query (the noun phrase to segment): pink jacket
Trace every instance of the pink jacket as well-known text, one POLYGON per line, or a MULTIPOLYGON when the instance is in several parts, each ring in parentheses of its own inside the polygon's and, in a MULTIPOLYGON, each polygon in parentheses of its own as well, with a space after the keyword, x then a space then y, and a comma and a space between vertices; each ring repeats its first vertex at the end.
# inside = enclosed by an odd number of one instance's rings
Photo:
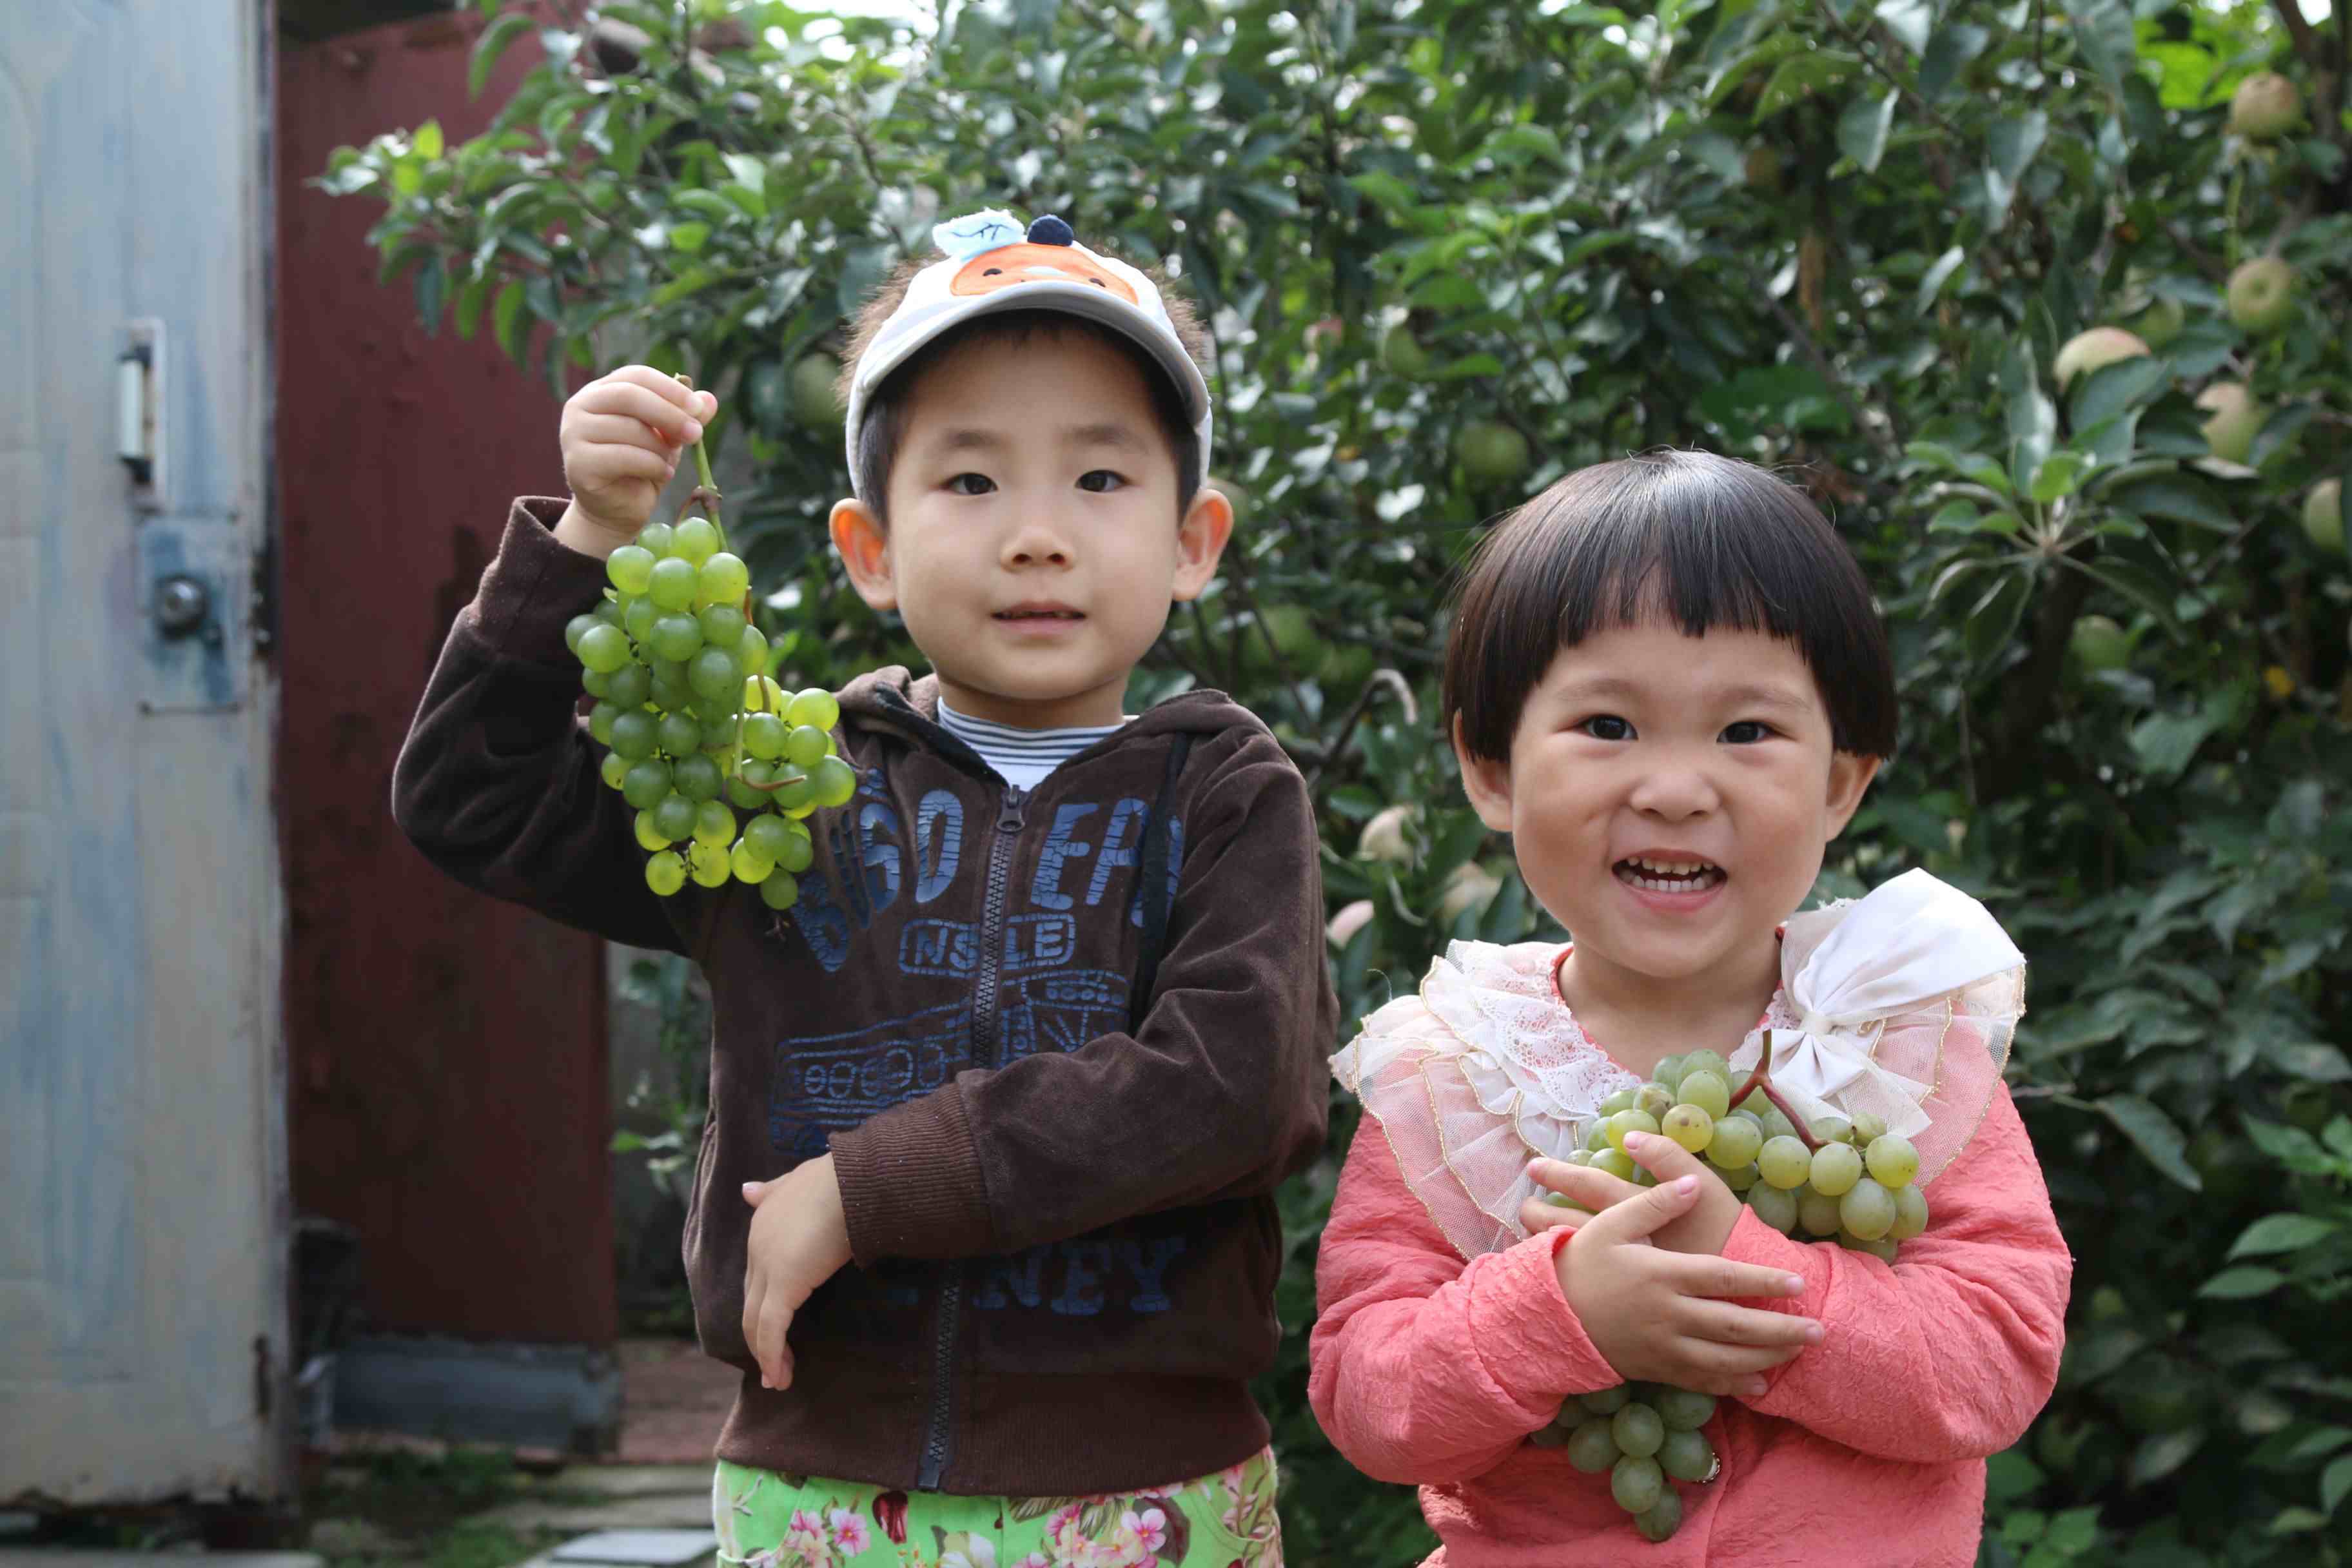
POLYGON ((1932 1222, 1894 1267, 1833 1245, 1794 1241, 1743 1212, 1723 1255, 1806 1276, 1804 1296, 1760 1304, 1815 1317, 1826 1338, 1771 1374, 1769 1393, 1752 1401, 1721 1400, 1707 1430, 1723 1467, 1710 1485, 1680 1484, 1685 1521, 1666 1543, 1647 1543, 1609 1496, 1607 1476, 1578 1473, 1561 1450, 1529 1447, 1525 1437, 1553 1419, 1563 1398, 1622 1382, 1586 1336, 1565 1300, 1553 1263, 1564 1229, 1463 1262, 1406 1186, 1378 1122, 1367 1116, 1352 1146, 1321 1244, 1309 1390, 1317 1416, 1337 1447, 1368 1476, 1420 1485, 1423 1512, 1444 1544, 1428 1563, 1476 1568, 1622 1563, 1644 1568, 1839 1564, 1839 1568, 1967 1568, 1981 1534, 1986 1457, 2015 1442, 2051 1394, 2058 1367, 2072 1266, 2024 1128, 2004 1088, 1997 1089, 1975 1138, 1927 1189, 1932 1222))

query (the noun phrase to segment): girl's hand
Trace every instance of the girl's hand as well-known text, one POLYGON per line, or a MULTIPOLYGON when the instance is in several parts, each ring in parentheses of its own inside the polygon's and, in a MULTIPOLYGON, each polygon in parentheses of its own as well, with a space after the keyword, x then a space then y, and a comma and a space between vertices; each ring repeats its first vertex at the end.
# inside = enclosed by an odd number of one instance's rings
MULTIPOLYGON (((1664 1135, 1634 1133, 1626 1137, 1626 1152, 1664 1184, 1686 1176, 1698 1179, 1697 1197, 1686 1213, 1651 1234, 1651 1243, 1670 1251, 1719 1256, 1744 1205, 1711 1166, 1664 1135)), ((1521 1222, 1529 1234, 1562 1226, 1578 1226, 1605 1209, 1649 1191, 1603 1172, 1549 1159, 1533 1162, 1529 1173, 1538 1184, 1560 1194, 1579 1207, 1567 1209, 1537 1197, 1523 1204, 1521 1222)))
POLYGON ((1760 1373, 1786 1363, 1822 1337, 1822 1326, 1808 1318, 1736 1304, 1727 1298, 1769 1299, 1801 1294, 1803 1277, 1714 1256, 1691 1256, 1652 1245, 1652 1235, 1685 1215, 1699 1198, 1702 1181, 1694 1174, 1675 1177, 1612 1205, 1581 1223, 1555 1258, 1561 1289, 1586 1333, 1611 1365, 1626 1381, 1650 1381, 1722 1396, 1758 1398, 1770 1386, 1760 1373))

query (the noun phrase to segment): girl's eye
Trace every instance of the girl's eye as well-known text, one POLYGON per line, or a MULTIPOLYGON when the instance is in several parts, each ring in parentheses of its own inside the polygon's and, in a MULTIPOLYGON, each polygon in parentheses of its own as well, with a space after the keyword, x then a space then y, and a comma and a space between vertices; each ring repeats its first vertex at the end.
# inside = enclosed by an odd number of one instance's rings
POLYGON ((993 491, 996 488, 992 479, 975 472, 965 472, 954 476, 948 480, 945 488, 952 493, 963 496, 981 496, 993 491))
POLYGON ((1772 732, 1769 725, 1759 721, 1741 721, 1727 726, 1723 733, 1723 740, 1736 745, 1753 744, 1769 737, 1772 732))
POLYGON ((1598 740, 1608 741, 1624 741, 1633 739, 1635 735, 1632 725, 1622 718, 1612 715, 1598 715, 1581 721, 1576 728, 1598 740))
POLYGON ((1108 493, 1127 487, 1129 481, 1122 476, 1111 470, 1097 469, 1083 474, 1078 480, 1080 489, 1095 493, 1108 493))

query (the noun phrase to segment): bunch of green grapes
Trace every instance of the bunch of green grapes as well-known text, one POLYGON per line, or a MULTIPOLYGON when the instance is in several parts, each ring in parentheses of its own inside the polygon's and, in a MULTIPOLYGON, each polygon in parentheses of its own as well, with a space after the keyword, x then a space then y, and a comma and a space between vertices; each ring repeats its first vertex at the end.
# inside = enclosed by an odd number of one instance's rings
POLYGON ((608 749, 601 777, 635 808, 635 837, 649 854, 645 878, 656 895, 672 896, 688 881, 716 889, 732 879, 755 885, 769 909, 788 910, 798 899, 796 875, 813 864, 814 844, 803 819, 821 807, 844 805, 856 792, 856 772, 839 758, 832 734, 839 709, 830 693, 814 689, 789 695, 769 675, 772 646, 748 617, 749 572, 711 517, 685 516, 675 524, 652 522, 608 559, 604 601, 568 624, 565 640, 583 665, 583 687, 597 700, 589 720, 591 736, 608 749))
POLYGON ((1660 1543, 1674 1534, 1683 1520, 1683 1503, 1671 1480, 1704 1484, 1714 1479, 1721 1468, 1715 1448, 1702 1429, 1716 1411, 1714 1396, 1655 1384, 1622 1384, 1565 1401, 1554 1421, 1528 1439, 1537 1447, 1563 1449, 1570 1463, 1586 1475, 1608 1472, 1612 1499, 1633 1516, 1634 1527, 1649 1541, 1660 1543))

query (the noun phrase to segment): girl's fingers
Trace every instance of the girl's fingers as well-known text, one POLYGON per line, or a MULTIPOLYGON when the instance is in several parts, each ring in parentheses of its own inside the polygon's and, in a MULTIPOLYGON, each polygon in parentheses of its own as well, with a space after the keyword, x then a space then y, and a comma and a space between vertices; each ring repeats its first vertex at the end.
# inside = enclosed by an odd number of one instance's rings
POLYGON ((1593 1216, 1589 1211, 1554 1204, 1541 1198, 1529 1198, 1523 1203, 1520 1216, 1523 1227, 1531 1235, 1557 1228, 1575 1228, 1593 1216))
POLYGON ((1594 1213, 1639 1195, 1644 1189, 1601 1171, 1557 1161, 1540 1160, 1530 1164, 1529 1173, 1538 1184, 1559 1193, 1594 1213))
POLYGON ((1686 1298, 1675 1306, 1673 1321, 1675 1329, 1690 1337, 1724 1344, 1796 1352, 1820 1342, 1824 1330, 1813 1320, 1787 1313, 1738 1306, 1729 1302, 1701 1298, 1686 1298))
POLYGON ((1624 1142, 1625 1152, 1640 1165, 1653 1173, 1662 1184, 1680 1176, 1716 1175, 1704 1162, 1670 1138, 1658 1133, 1628 1133, 1624 1142))
POLYGON ((1803 1294, 1807 1287, 1804 1277, 1783 1269, 1739 1262, 1713 1256, 1663 1254, 1657 1265, 1672 1270, 1675 1287, 1691 1297, 1781 1299, 1803 1294))

